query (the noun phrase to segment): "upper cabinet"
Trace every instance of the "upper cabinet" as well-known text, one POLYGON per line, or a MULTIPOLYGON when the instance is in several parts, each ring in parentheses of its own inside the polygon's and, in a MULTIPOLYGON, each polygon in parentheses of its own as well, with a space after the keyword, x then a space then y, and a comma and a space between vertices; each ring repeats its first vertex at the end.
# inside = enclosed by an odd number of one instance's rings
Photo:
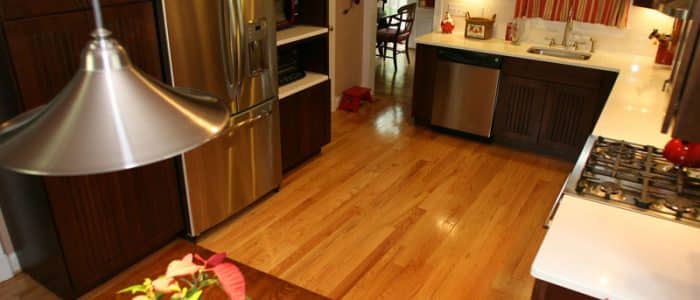
MULTIPOLYGON (((2 0, 0 3, 2 11, 2 15, 4 19, 15 19, 45 15, 91 8, 91 0, 6 0, 2 0)), ((103 5, 108 5, 122 3, 143 1, 145 0, 103 0, 99 2, 103 5)))
MULTIPOLYGON (((43 17, 15 20, 4 22, 5 32, 24 109, 30 109, 46 103, 62 89, 74 75, 80 62, 81 51, 91 39, 90 34, 94 28, 92 12, 87 10, 58 14, 43 17)), ((106 26, 126 49, 134 63, 148 74, 160 79, 162 75, 158 40, 155 25, 155 15, 151 3, 142 2, 123 6, 109 6, 103 10, 106 26)), ((69 2, 88 2, 86 1, 55 1, 60 3, 69 2)), ((50 5, 36 5, 38 9, 50 5)), ((18 2, 6 0, 3 4, 18 2)), ((44 1, 55 5, 54 1, 44 1)), ((37 1, 26 1, 32 3, 37 1)))

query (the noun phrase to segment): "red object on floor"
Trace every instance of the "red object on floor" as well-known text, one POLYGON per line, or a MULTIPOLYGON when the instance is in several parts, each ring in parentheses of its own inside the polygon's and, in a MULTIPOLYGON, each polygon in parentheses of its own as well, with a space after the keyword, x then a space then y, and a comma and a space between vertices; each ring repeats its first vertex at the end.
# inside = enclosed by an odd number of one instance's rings
POLYGON ((338 109, 354 112, 358 111, 362 101, 373 102, 374 101, 371 95, 371 89, 357 86, 351 88, 344 91, 342 99, 338 109))

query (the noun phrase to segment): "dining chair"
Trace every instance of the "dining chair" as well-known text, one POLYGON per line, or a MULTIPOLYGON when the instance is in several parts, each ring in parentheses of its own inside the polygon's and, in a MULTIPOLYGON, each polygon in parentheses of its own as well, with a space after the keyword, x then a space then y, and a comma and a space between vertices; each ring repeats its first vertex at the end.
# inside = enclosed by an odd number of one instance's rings
POLYGON ((377 47, 379 51, 379 56, 385 60, 387 58, 392 58, 396 72, 397 66, 397 56, 400 54, 405 53, 409 64, 410 64, 410 55, 408 49, 408 42, 410 38, 415 20, 415 15, 417 4, 414 3, 402 6, 397 10, 397 14, 389 19, 386 28, 377 29, 377 47), (398 47, 399 43, 404 45, 404 50, 399 50, 398 47), (392 51, 392 56, 388 56, 388 51, 392 51))

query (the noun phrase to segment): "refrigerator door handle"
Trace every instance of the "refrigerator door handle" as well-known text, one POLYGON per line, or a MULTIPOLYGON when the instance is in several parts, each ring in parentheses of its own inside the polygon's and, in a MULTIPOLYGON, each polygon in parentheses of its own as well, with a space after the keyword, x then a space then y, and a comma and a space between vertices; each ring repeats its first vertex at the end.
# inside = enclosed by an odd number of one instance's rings
POLYGON ((271 116, 272 112, 268 110, 262 110, 261 113, 254 117, 247 120, 236 123, 233 127, 234 130, 248 126, 260 120, 271 116))
POLYGON ((221 0, 224 4, 223 13, 222 31, 224 35, 222 39, 223 43, 224 63, 229 90, 230 97, 236 103, 240 95, 243 82, 242 76, 243 72, 242 61, 244 60, 245 52, 243 45, 245 31, 243 30, 242 15, 240 0, 221 0))

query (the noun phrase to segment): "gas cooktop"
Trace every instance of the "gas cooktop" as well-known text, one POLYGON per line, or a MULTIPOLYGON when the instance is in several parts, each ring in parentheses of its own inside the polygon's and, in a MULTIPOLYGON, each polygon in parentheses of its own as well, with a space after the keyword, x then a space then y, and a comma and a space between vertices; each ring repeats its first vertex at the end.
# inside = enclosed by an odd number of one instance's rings
POLYGON ((574 171, 572 181, 567 186, 567 190, 589 199, 682 223, 700 227, 700 169, 690 169, 677 167, 663 157, 662 150, 653 147, 600 137, 590 139, 585 149, 589 154, 587 158, 580 159, 574 171))

